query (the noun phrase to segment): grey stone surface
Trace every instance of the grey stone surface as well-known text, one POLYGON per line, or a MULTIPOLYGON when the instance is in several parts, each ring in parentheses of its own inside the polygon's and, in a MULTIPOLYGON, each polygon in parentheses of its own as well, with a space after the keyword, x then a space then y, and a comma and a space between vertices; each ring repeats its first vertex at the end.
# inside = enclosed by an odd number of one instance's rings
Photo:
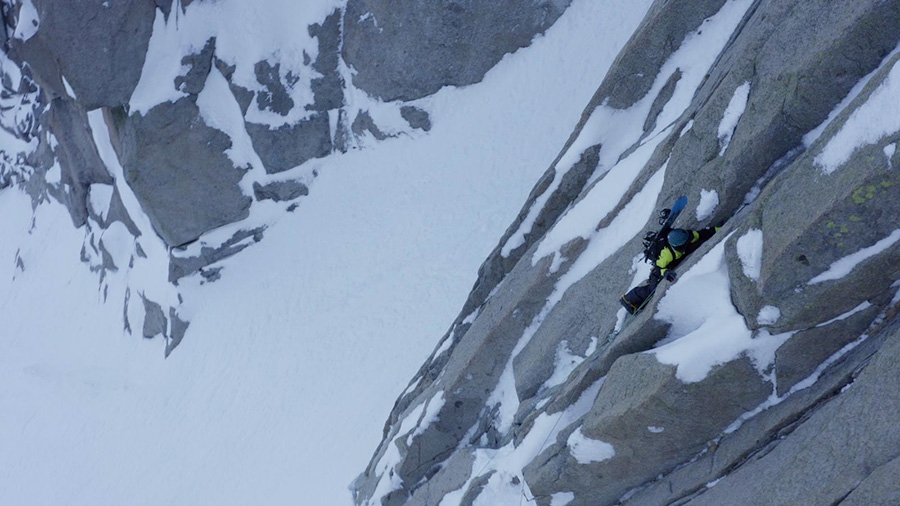
POLYGON ((542 0, 525 3, 509 0, 486 2, 410 0, 351 0, 347 3, 343 26, 343 58, 357 71, 352 80, 356 86, 385 101, 401 100, 409 101, 429 95, 446 85, 460 86, 479 82, 487 71, 505 55, 529 44, 534 36, 550 27, 569 4, 569 0, 542 0))
POLYGON ((744 421, 736 431, 716 438, 702 455, 680 464, 674 471, 660 476, 644 485, 623 504, 630 506, 660 506, 672 504, 681 504, 704 491, 707 485, 729 474, 741 465, 765 455, 805 422, 817 410, 826 405, 847 386, 884 343, 883 334, 878 333, 854 348, 821 373, 820 379, 807 388, 796 391, 773 406, 744 421))
MULTIPOLYGON (((878 254, 841 281, 805 286, 805 282, 844 256, 876 242, 896 229, 898 182, 883 148, 900 140, 895 133, 859 150, 831 181, 811 162, 822 146, 885 77, 883 71, 808 152, 802 144, 803 135, 819 124, 861 78, 874 70, 900 39, 898 2, 866 1, 838 6, 824 1, 768 0, 753 3, 690 105, 617 207, 618 211, 661 163, 669 160, 661 204, 683 193, 696 203, 701 189, 716 189, 721 201, 709 223, 731 218, 722 235, 735 232, 725 246, 735 305, 753 329, 761 306, 776 305, 783 313, 770 332, 797 332, 779 352, 773 369, 781 395, 865 331, 897 291, 888 288, 900 277, 897 246, 878 254), (758 283, 744 278, 733 243, 751 227, 764 231, 763 273, 758 283), (736 89, 749 81, 751 92, 746 109, 724 153, 716 131, 736 89), (845 320, 816 327, 867 300, 874 306, 845 320), (761 196, 738 215, 734 215, 752 188, 762 188, 761 196)), ((745 421, 736 433, 724 435, 723 428, 770 397, 774 386, 762 380, 746 358, 716 369, 708 380, 687 388, 646 364, 642 354, 668 333, 665 325, 651 317, 661 294, 610 343, 603 345, 575 369, 563 385, 543 388, 553 369, 553 356, 563 340, 574 353, 582 353, 592 338, 604 338, 612 328, 617 305, 614 298, 630 279, 625 275, 641 245, 637 236, 571 288, 547 316, 513 363, 520 406, 511 433, 501 435, 491 423, 495 411, 474 400, 480 419, 471 424, 463 412, 448 415, 471 426, 469 445, 495 447, 510 441, 522 442, 538 416, 566 410, 590 385, 607 376, 597 403, 584 419, 569 427, 526 470, 526 479, 539 505, 546 506, 553 492, 576 491, 575 504, 614 504, 633 487, 647 487, 633 496, 635 504, 666 504, 701 498, 724 485, 707 490, 705 484, 767 457, 827 407, 879 347, 872 337, 823 372, 818 382, 745 421), (618 455, 606 463, 577 465, 564 442, 580 423, 586 435, 613 443, 618 455), (661 437, 644 430, 655 418, 668 420, 661 437)), ((479 272, 479 278, 459 317, 441 342, 450 350, 431 356, 414 379, 410 392, 400 398, 386 426, 386 438, 414 402, 442 388, 471 393, 490 384, 473 384, 471 390, 444 378, 458 378, 473 364, 473 379, 484 370, 482 362, 471 361, 472 349, 506 358, 506 333, 518 332, 503 319, 481 313, 470 325, 462 320, 479 309, 518 308, 537 291, 516 291, 528 270, 521 261, 562 213, 581 196, 603 148, 597 144, 584 152, 567 188, 556 191, 523 246, 504 258, 499 252, 535 201, 549 186, 555 174, 555 163, 538 183, 524 208, 479 272), (493 334, 497 342, 479 341, 493 334)), ((658 1, 613 66, 563 151, 571 146, 589 116, 600 103, 625 109, 646 96, 662 65, 684 38, 725 3, 718 0, 696 3, 658 1)), ((649 132, 678 82, 677 71, 656 97, 643 127, 649 132)), ((380 23, 378 10, 351 12, 352 2, 344 22, 380 23)), ((576 240, 568 246, 566 257, 574 261, 585 245, 576 240)), ((694 253, 681 268, 686 270, 719 239, 694 253)), ((407 450, 418 465, 426 442, 407 450)), ((681 221, 684 226, 702 225, 688 212, 681 221)), ((767 482, 747 480, 746 491, 767 482)), ((872 479, 872 490, 883 489, 877 476, 872 479)), ((729 504, 724 496, 708 504, 729 504)), ((414 480, 427 474, 403 475, 414 480)), ((465 496, 478 495, 473 486, 465 496)))
POLYGON ((840 506, 854 506, 895 505, 900 504, 900 465, 900 456, 878 467, 857 486, 844 500, 839 503, 840 506))
POLYGON ((155 0, 131 0, 107 2, 103 0, 36 0, 34 4, 38 12, 40 24, 37 34, 23 44, 16 42, 11 50, 14 57, 28 62, 42 86, 57 96, 67 96, 61 77, 64 76, 75 92, 82 107, 88 110, 104 106, 116 106, 127 103, 139 80, 151 33, 157 6, 155 0))
POLYGON ((161 335, 166 336, 168 323, 164 312, 159 304, 146 298, 142 294, 141 296, 145 312, 144 322, 142 332, 143 338, 152 338, 161 335))
MULTIPOLYGON (((285 117, 295 105, 293 100, 288 93, 286 86, 282 81, 282 77, 280 69, 280 64, 271 65, 268 61, 264 61, 257 62, 254 68, 257 80, 266 89, 257 92, 256 97, 256 105, 261 110, 269 110, 285 117)), ((283 77, 286 81, 291 81, 296 77, 289 73, 283 77)))
POLYGON ((171 323, 171 329, 169 338, 166 342, 165 356, 168 357, 171 353, 182 341, 190 322, 181 319, 176 312, 174 308, 169 308, 169 316, 171 323))
POLYGON ((304 184, 298 181, 284 181, 280 182, 275 182, 264 185, 255 182, 253 186, 256 200, 273 200, 277 202, 281 201, 292 200, 302 196, 308 195, 308 187, 304 184))
POLYGON ((128 117, 118 134, 122 152, 120 156, 125 172, 125 177, 148 216, 156 231, 170 246, 180 246, 195 240, 203 233, 223 225, 238 221, 248 216, 251 198, 243 194, 238 184, 245 171, 235 167, 224 153, 232 144, 227 135, 205 125, 199 115, 199 110, 191 98, 187 97, 172 103, 165 103, 152 108, 145 117, 137 114, 128 117))
POLYGON ((133 236, 138 237, 142 234, 125 207, 120 194, 118 188, 114 187, 109 209, 105 221, 101 220, 101 224, 107 228, 112 223, 117 221, 125 225, 128 230, 133 236))
POLYGON ((777 393, 784 396, 794 385, 811 375, 821 363, 839 351, 848 344, 858 339, 872 323, 882 310, 877 306, 871 306, 866 310, 859 312, 848 318, 824 326, 802 331, 792 337, 777 350, 775 372, 777 380, 777 393))
POLYGON ((562 432, 557 441, 525 468, 525 478, 533 495, 545 497, 557 492, 575 491, 571 506, 613 504, 631 489, 661 474, 672 470, 678 463, 698 454, 726 427, 741 414, 754 408, 771 394, 771 385, 763 380, 747 358, 741 358, 714 368, 706 379, 696 383, 684 383, 675 376, 675 366, 660 364, 653 354, 633 354, 620 358, 612 367, 591 410, 581 421, 581 432, 585 437, 610 443, 616 452, 612 458, 600 462, 580 463, 572 456, 565 442, 576 426, 562 432), (656 434, 647 429, 652 426, 664 429, 656 434))
MULTIPOLYGON (((900 369, 896 366, 900 358, 900 334, 896 320, 886 331, 888 335, 884 345, 849 388, 819 410, 768 453, 743 465, 689 503, 693 506, 726 504, 730 498, 739 497, 746 506, 758 505, 837 504, 851 494, 874 472, 887 464, 886 471, 900 455, 900 430, 896 422, 896 413, 900 412, 900 369)), ((880 487, 883 478, 875 474, 868 491, 864 488, 860 493, 875 493, 879 487, 884 494, 871 504, 889 504, 886 499, 896 494, 896 486, 880 487)))
MULTIPOLYGON (((872 79, 868 89, 825 132, 820 140, 805 153, 780 177, 776 178, 760 197, 756 219, 760 223, 764 238, 762 269, 757 283, 738 277, 734 299, 742 314, 755 315, 763 305, 776 305, 782 311, 775 330, 810 328, 832 317, 852 309, 863 302, 886 296, 894 280, 900 279, 900 249, 895 245, 868 259, 839 279, 809 284, 812 279, 828 270, 834 262, 871 246, 896 230, 896 217, 900 211, 900 176, 891 167, 883 150, 885 146, 900 139, 900 134, 889 135, 875 144, 861 147, 854 151, 848 162, 831 174, 825 174, 815 161, 815 157, 851 113, 882 80, 886 72, 872 79), (823 317, 821 308, 827 308, 828 317, 823 317)), ((730 252, 730 264, 740 270, 736 253, 730 252)))
POLYGON ((522 225, 536 201, 549 189, 556 175, 555 165, 562 154, 537 182, 519 213, 501 238, 498 244, 479 268, 476 281, 461 312, 461 317, 465 317, 483 304, 490 294, 531 247, 537 243, 582 191, 598 162, 600 144, 588 147, 580 154, 579 161, 564 175, 560 184, 552 193, 534 221, 530 230, 524 234, 523 245, 512 249, 506 257, 502 253, 502 248, 522 225))
POLYGON ((471 475, 475 461, 474 453, 470 450, 465 450, 454 453, 437 473, 414 490, 405 506, 428 506, 438 503, 445 495, 462 487, 471 475))
MULTIPOLYGON (((735 210, 748 193, 775 163, 802 145, 802 136, 820 124, 858 81, 876 68, 880 62, 900 41, 900 4, 870 0, 839 5, 826 1, 771 0, 754 4, 748 17, 728 45, 695 97, 691 115, 694 126, 674 145, 666 183, 690 182, 691 186, 703 185, 718 190, 721 210, 735 210), (739 121, 727 150, 721 157, 717 133, 723 114, 737 87, 748 81, 751 89, 746 111, 739 121)), ((717 212, 710 221, 714 222, 729 215, 717 212)))
POLYGON ((209 38, 200 52, 186 56, 182 58, 181 65, 189 67, 187 74, 177 76, 174 81, 175 88, 185 93, 193 95, 197 95, 203 90, 205 83, 213 64, 213 56, 215 52, 216 38, 209 38))
POLYGON ((308 29, 309 35, 318 39, 318 55, 311 67, 322 76, 312 79, 310 84, 314 95, 314 103, 306 106, 307 110, 323 112, 340 108, 344 103, 343 88, 344 84, 338 70, 340 58, 341 30, 342 11, 337 10, 331 14, 320 24, 311 25, 308 29))
POLYGON ((401 106, 401 116, 408 122, 411 127, 426 131, 430 131, 432 125, 429 114, 425 111, 419 108, 412 106, 401 106))
POLYGON ((605 101, 609 106, 619 109, 626 109, 646 95, 650 90, 663 64, 676 51, 687 34, 697 29, 705 19, 715 14, 725 4, 724 0, 705 0, 690 2, 658 1, 652 6, 639 27, 623 49, 595 94, 591 102, 593 108, 605 101))
POLYGON ((311 159, 318 158, 328 155, 332 149, 329 113, 314 113, 312 116, 293 125, 286 125, 273 129, 266 125, 251 123, 246 123, 247 130, 252 140, 254 148, 259 155, 268 173, 279 173, 295 167, 311 159))
POLYGON ((367 133, 373 136, 377 140, 383 140, 389 137, 388 135, 381 131, 371 116, 367 111, 360 111, 355 118, 351 126, 351 130, 355 136, 360 137, 367 133))

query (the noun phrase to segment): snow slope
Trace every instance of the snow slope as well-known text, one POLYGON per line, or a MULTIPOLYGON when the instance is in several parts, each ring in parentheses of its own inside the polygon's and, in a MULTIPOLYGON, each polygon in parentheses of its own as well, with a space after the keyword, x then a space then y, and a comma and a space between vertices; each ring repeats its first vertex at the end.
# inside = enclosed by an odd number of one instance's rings
MULTIPOLYGON (((0 504, 283 504, 338 505, 352 502, 346 487, 364 466, 381 437, 381 426, 393 402, 451 321, 470 288, 478 267, 517 212, 534 183, 557 154, 607 67, 595 63, 598 44, 616 54, 628 35, 612 39, 595 29, 606 12, 587 0, 576 0, 568 12, 534 45, 504 59, 480 84, 463 89, 446 89, 416 104, 430 111, 434 127, 427 135, 405 136, 310 163, 321 175, 298 209, 271 222, 263 242, 224 262, 223 279, 200 287, 200 279, 183 279, 184 315, 192 322, 181 346, 165 361, 162 342, 123 332, 123 305, 131 271, 123 268, 102 280, 78 259, 90 230, 73 228, 67 212, 57 203, 43 203, 32 213, 30 199, 13 187, 0 191, 0 270, 2 311, 0 369, 0 449, 0 504)), ((250 38, 255 27, 250 22, 229 27, 250 38)), ((259 9, 288 9, 283 2, 268 0, 259 9)), ((236 2, 218 2, 225 13, 235 9, 236 2)), ((180 45, 205 38, 188 33, 180 45)), ((301 26, 318 20, 296 20, 283 26, 301 26)), ((120 253, 126 256, 135 244, 123 243, 120 253)), ((102 234, 117 235, 116 224, 102 234)))

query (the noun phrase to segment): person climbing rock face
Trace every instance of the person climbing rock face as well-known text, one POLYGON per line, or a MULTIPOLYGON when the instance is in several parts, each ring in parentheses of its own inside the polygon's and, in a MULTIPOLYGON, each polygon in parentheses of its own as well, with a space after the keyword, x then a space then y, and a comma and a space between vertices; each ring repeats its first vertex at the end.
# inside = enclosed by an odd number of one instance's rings
POLYGON ((653 269, 650 275, 650 280, 657 283, 664 278, 671 282, 677 278, 674 268, 684 257, 695 250, 707 240, 713 236, 717 229, 716 227, 708 227, 700 230, 672 229, 666 236, 665 243, 661 247, 653 264, 653 269))
POLYGON ((670 282, 674 282, 678 276, 674 269, 684 257, 697 249, 707 240, 712 237, 720 227, 716 226, 695 230, 677 228, 669 230, 665 235, 653 233, 653 240, 645 250, 646 260, 652 264, 653 268, 647 281, 629 291, 621 297, 620 302, 630 314, 635 314, 640 311, 655 291, 659 283, 664 279, 670 282))

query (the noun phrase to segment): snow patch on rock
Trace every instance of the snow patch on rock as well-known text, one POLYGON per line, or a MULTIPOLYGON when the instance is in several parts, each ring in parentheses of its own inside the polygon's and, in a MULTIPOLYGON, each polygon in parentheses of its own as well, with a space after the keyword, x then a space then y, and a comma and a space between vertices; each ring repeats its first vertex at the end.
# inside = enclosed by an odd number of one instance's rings
POLYGON ((596 462, 600 462, 610 459, 615 456, 615 451, 612 445, 603 441, 589 438, 584 435, 580 427, 571 434, 567 440, 567 444, 571 455, 581 464, 588 464, 596 462))
POLYGON ((884 114, 884 111, 893 109, 900 98, 900 64, 895 63, 887 77, 871 95, 867 101, 854 111, 840 129, 829 141, 823 149, 815 158, 815 162, 825 174, 831 174, 849 159, 857 148, 876 143, 886 136, 900 130, 900 114, 884 114))
POLYGON ((705 221, 712 215, 719 203, 719 198, 718 193, 714 190, 704 190, 706 189, 700 191, 700 201, 696 209, 696 216, 698 221, 705 221))
POLYGON ((700 382, 707 376, 714 366, 732 361, 744 354, 748 355, 762 376, 774 359, 775 351, 790 335, 774 336, 761 332, 755 336, 747 327, 743 318, 732 305, 727 265, 725 261, 723 240, 681 277, 678 283, 672 286, 661 301, 655 318, 671 325, 665 344, 651 351, 661 363, 677 366, 676 376, 685 383, 700 382))
POLYGON ((743 272, 745 276, 755 281, 759 280, 762 262, 763 240, 763 234, 761 230, 757 229, 751 229, 737 240, 736 249, 741 262, 743 272))
POLYGON ((719 156, 723 155, 729 144, 739 121, 745 110, 748 102, 750 89, 750 82, 745 82, 736 89, 724 113, 718 128, 718 137, 720 148, 719 156))

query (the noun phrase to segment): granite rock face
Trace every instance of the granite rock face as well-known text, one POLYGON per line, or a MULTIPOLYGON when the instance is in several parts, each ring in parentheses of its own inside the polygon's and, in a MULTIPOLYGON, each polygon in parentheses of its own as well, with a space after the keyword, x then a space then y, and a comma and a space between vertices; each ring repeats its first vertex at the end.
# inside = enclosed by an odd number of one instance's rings
POLYGON ((122 158, 126 179, 145 209, 158 234, 171 246, 179 246, 193 241, 210 229, 240 220, 248 215, 251 198, 243 194, 238 185, 244 173, 243 168, 235 168, 224 152, 232 145, 228 136, 205 125, 200 119, 197 106, 187 97, 173 103, 160 105, 150 110, 146 116, 134 115, 128 118, 120 132, 122 158), (161 151, 158 146, 167 146, 161 151))
MULTIPOLYGON (((478 278, 459 315, 388 415, 381 444, 352 487, 357 505, 487 504, 503 489, 541 505, 895 504, 899 496, 900 436, 894 420, 900 406, 898 288, 900 281, 900 134, 889 120, 858 124, 876 112, 894 114, 900 59, 900 0, 864 0, 837 4, 825 0, 656 0, 615 60, 572 133, 478 273, 478 278), (625 321, 616 298, 647 273, 639 266, 642 231, 655 228, 654 212, 685 194, 694 208, 678 220, 684 228, 723 223, 725 227, 680 265, 678 282, 662 284, 644 312, 625 321), (718 360, 700 379, 683 377, 678 366, 660 359, 660 349, 689 339, 700 327, 724 344, 739 330, 744 346, 718 360), (666 314, 666 306, 695 276, 721 276, 728 291, 695 295, 697 305, 731 310, 732 319, 696 322, 692 331, 666 314), (713 22, 731 27, 704 69, 678 55, 713 22), (587 231, 548 248, 579 213, 592 206, 610 208, 594 215, 587 231), (626 142, 596 134, 598 117, 616 124, 626 142), (715 202, 702 217, 697 203, 714 194, 715 202), (616 198, 598 205, 598 192, 616 198), (710 269, 705 259, 722 259, 710 269)), ((0 163, 0 189, 18 183, 38 202, 51 196, 67 205, 75 225, 87 229, 83 260, 102 273, 126 269, 101 239, 107 229, 160 236, 172 290, 191 275, 201 285, 223 276, 218 262, 262 240, 266 227, 244 221, 254 205, 302 210, 296 201, 316 190, 301 165, 354 147, 354 139, 386 140, 398 135, 356 100, 359 90, 396 107, 396 119, 423 134, 433 128, 425 100, 406 105, 446 87, 476 84, 504 55, 527 46, 559 18, 569 1, 499 2, 354 0, 297 33, 315 39, 316 53, 253 61, 243 78, 214 35, 175 59, 182 71, 164 84, 179 97, 139 112, 130 110, 130 98, 139 83, 155 20, 190 13, 190 1, 32 0, 40 22, 26 39, 8 34, 22 2, 6 2, 0 40, 12 59, 29 64, 16 82, 3 75, 3 108, 16 109, 2 129, 35 146, 26 171, 12 172, 6 152, 0 163), (237 121, 226 127, 200 110, 212 80, 237 121), (124 182, 91 129, 100 107, 124 182), (237 146, 252 145, 252 157, 238 164, 232 157, 237 146), (132 197, 153 226, 141 229, 132 197)), ((164 337, 170 354, 189 330, 174 300, 163 304, 136 288, 125 293, 125 328, 147 338, 164 337), (144 316, 131 321, 129 298, 144 316)), ((137 241, 134 259, 146 256, 137 241)))
POLYGON ((543 0, 526 3, 506 0, 493 2, 407 0, 400 2, 381 0, 352 0, 347 3, 344 25, 343 58, 357 72, 352 80, 356 86, 385 101, 401 100, 409 101, 432 94, 444 86, 460 86, 475 83, 506 54, 529 45, 533 37, 547 29, 562 13, 569 4, 569 0, 543 0))
POLYGON ((82 107, 88 110, 100 107, 112 107, 127 103, 139 80, 152 30, 156 5, 153 0, 130 0, 119 2, 109 2, 101 0, 39 0, 33 3, 40 19, 40 26, 35 35, 24 42, 14 39, 10 54, 21 61, 28 61, 44 90, 62 96, 68 95, 63 79, 70 85, 82 107))
MULTIPOLYGON (((689 504, 816 504, 889 504, 899 489, 888 477, 900 457, 894 428, 888 421, 900 382, 895 364, 898 270, 898 131, 872 135, 840 159, 833 152, 872 110, 886 107, 885 96, 900 65, 900 2, 864 1, 839 6, 823 1, 774 0, 743 3, 732 33, 676 118, 669 110, 692 78, 690 69, 666 67, 686 40, 700 35, 709 19, 737 6, 737 2, 655 2, 599 87, 569 140, 481 270, 460 315, 395 405, 370 465, 354 482, 357 504, 438 504, 450 494, 462 504, 479 504, 507 489, 516 498, 522 489, 536 505, 689 504), (649 147, 638 173, 607 216, 597 216, 593 234, 600 236, 639 203, 654 183, 656 210, 683 194, 695 205, 714 190, 717 203, 704 215, 685 213, 678 224, 691 228, 724 221, 724 228, 677 269, 685 274, 714 252, 729 290, 720 297, 732 310, 749 348, 719 362, 701 379, 683 379, 653 351, 685 335, 662 311, 661 301, 687 280, 663 285, 647 308, 619 331, 617 296, 629 288, 642 231, 597 261, 595 240, 577 235, 548 258, 540 246, 595 190, 614 184, 611 168, 649 147), (622 117, 641 110, 635 144, 612 157, 602 139, 584 138, 588 122, 610 109, 622 117), (386 475, 383 457, 389 449, 402 457, 390 471, 401 485, 385 496, 374 493, 386 475), (519 473, 489 461, 510 454, 531 456, 519 473), (440 399, 437 422, 429 425, 411 418, 440 399), (741 112, 726 132, 722 125, 737 103, 741 112), (814 478, 825 461, 823 482, 814 478), (465 467, 474 452, 478 464, 465 467)), ((363 2, 351 18, 391 31, 391 18, 363 2)), ((379 87, 361 71, 358 86, 379 87)), ((723 341, 732 332, 720 321, 723 341)), ((645 230, 656 225, 649 210, 645 230)))

